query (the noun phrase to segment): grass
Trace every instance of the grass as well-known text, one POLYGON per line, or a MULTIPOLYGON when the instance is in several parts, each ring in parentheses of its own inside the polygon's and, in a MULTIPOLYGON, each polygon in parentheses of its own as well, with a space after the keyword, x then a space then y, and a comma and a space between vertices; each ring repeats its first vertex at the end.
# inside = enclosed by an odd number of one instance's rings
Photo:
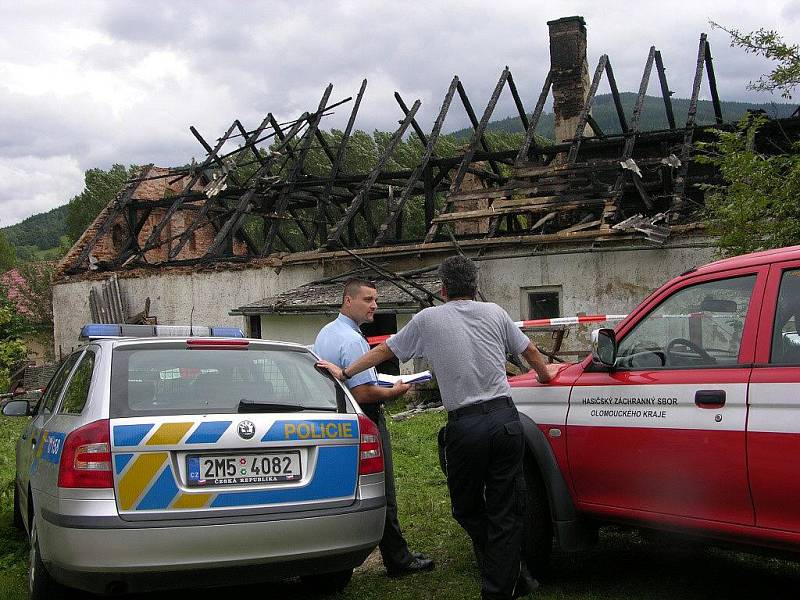
POLYGON ((27 588, 27 576, 28 548, 26 539, 15 530, 12 525, 13 491, 15 467, 15 444, 22 430, 26 424, 26 420, 21 418, 9 418, 0 416, 0 597, 10 600, 25 599, 27 588))
MULTIPOLYGON (((703 544, 681 543, 666 539, 646 541, 635 532, 611 529, 603 531, 599 544, 591 550, 576 554, 555 553, 549 573, 542 580, 543 586, 535 597, 550 600, 706 599, 711 598, 796 599, 800 588, 800 563, 713 548, 703 544)), ((390 423, 398 488, 401 524, 412 548, 436 557, 437 568, 432 572, 395 580, 386 577, 379 558, 375 554, 356 572, 350 585, 336 600, 457 600, 479 598, 479 579, 467 537, 451 517, 446 485, 438 467, 436 451, 436 432, 444 420, 443 413, 422 415, 401 423, 390 423)), ((0 596, 5 600, 23 600, 25 596, 28 545, 11 529, 11 496, 5 493, 0 501, 0 596)), ((197 600, 217 600, 220 596, 267 598, 271 600, 313 599, 296 581, 278 584, 233 587, 229 589, 194 591, 190 595, 197 600)), ((13 446, 24 420, 0 418, 0 487, 6 489, 13 477, 13 446)), ((138 596, 136 600, 173 600, 175 593, 138 596)))

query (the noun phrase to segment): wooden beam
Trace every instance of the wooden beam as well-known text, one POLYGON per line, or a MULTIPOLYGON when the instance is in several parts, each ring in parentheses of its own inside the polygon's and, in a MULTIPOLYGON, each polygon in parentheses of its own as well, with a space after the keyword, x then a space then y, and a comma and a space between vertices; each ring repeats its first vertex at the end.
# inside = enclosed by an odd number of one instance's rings
POLYGON ((586 199, 575 201, 560 201, 545 203, 523 205, 495 208, 481 209, 470 211, 461 211, 452 213, 442 214, 436 217, 433 221, 438 223, 480 219, 488 217, 496 217, 501 215, 525 213, 531 213, 553 211, 570 211, 593 206, 604 205, 605 199, 586 199))
POLYGON ((353 198, 344 215, 331 231, 326 242, 327 247, 333 247, 339 244, 344 229, 359 210, 369 191, 377 179, 378 175, 383 169, 405 133, 420 106, 421 102, 417 100, 389 141, 375 167, 357 195, 353 198))
POLYGON ((538 125, 542 112, 552 84, 552 72, 548 71, 543 87, 532 115, 530 123, 526 130, 526 134, 523 143, 516 156, 515 163, 520 163, 527 160, 530 154, 531 146, 535 147, 535 130, 538 125))
POLYGON ((655 56, 655 61, 664 103, 668 124, 671 129, 676 129, 676 124, 671 99, 672 92, 669 88, 663 63, 662 56, 660 51, 656 51, 655 56))
POLYGON ((603 54, 600 58, 592 80, 588 94, 580 114, 567 159, 569 164, 574 164, 577 158, 586 125, 588 121, 588 115, 593 105, 602 75, 608 62, 608 56, 603 54))
POLYGON ((705 59, 706 72, 710 89, 715 116, 716 124, 723 124, 723 118, 720 99, 717 88, 713 64, 713 59, 711 53, 710 44, 706 40, 705 59))
MULTIPOLYGON (((309 128, 300 143, 301 148, 298 157, 284 183, 275 204, 274 213, 279 216, 285 211, 288 203, 288 195, 295 179, 301 173, 313 139, 321 121, 329 97, 332 92, 333 87, 330 83, 326 88, 319 103, 317 110, 309 122, 309 128)), ((269 229, 265 235, 264 245, 261 251, 261 256, 265 256, 271 252, 280 224, 279 220, 272 220, 269 229)))
POLYGON ((380 245, 384 241, 389 230, 398 220, 405 205, 414 191, 414 186, 423 174, 430 160, 434 154, 436 144, 442 129, 444 121, 455 93, 458 82, 457 75, 451 82, 433 126, 431 134, 427 137, 425 150, 420 162, 408 180, 395 206, 387 206, 388 211, 380 232, 375 239, 374 245, 380 245))
POLYGON ((615 107, 619 120, 622 132, 627 134, 629 130, 624 112, 624 111, 614 75, 610 60, 607 60, 605 68, 615 107))
POLYGON ((700 38, 696 63, 696 68, 692 91, 683 138, 680 157, 681 163, 676 176, 671 207, 677 215, 682 208, 684 199, 686 177, 690 159, 697 111, 697 107, 706 55, 706 51, 708 47, 706 34, 702 33, 700 38))
MULTIPOLYGON (((455 177, 451 185, 451 193, 458 193, 468 168, 472 161, 478 146, 481 142, 483 138, 483 134, 487 126, 499 98, 501 92, 510 73, 507 67, 502 73, 495 87, 481 119, 477 124, 471 141, 462 159, 455 177)), ((438 228, 436 219, 432 219, 432 224, 425 237, 425 242, 431 242, 435 238, 438 228)), ((449 212, 453 205, 449 202, 447 202, 440 214, 449 212)), ((457 84, 457 90, 461 93, 462 88, 459 81, 457 84)))
POLYGON ((236 119, 211 150, 201 165, 197 167, 195 174, 189 180, 185 186, 181 194, 177 196, 172 204, 165 212, 163 217, 152 230, 145 243, 139 250, 136 256, 137 259, 142 257, 148 251, 162 245, 166 241, 160 241, 160 237, 163 230, 169 222, 179 206, 185 199, 185 194, 192 191, 193 187, 201 177, 204 170, 213 162, 220 160, 218 153, 228 140, 233 131, 236 128, 237 122, 236 119))
POLYGON ((328 214, 325 204, 330 198, 334 183, 339 177, 339 173, 346 155, 346 149, 367 84, 367 79, 363 79, 349 118, 341 139, 339 143, 334 161, 331 166, 331 170, 329 176, 329 180, 325 185, 324 191, 317 208, 317 222, 314 234, 314 241, 319 237, 321 242, 328 237, 328 214))

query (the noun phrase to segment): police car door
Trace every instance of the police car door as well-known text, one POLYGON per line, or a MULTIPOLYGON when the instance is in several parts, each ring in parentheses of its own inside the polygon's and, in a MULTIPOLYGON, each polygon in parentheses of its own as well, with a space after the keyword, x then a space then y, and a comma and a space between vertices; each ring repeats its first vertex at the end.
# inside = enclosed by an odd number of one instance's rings
POLYGON ((771 265, 758 337, 755 361, 750 388, 750 409, 747 438, 750 478, 757 526, 786 531, 800 532, 800 508, 796 499, 800 496, 800 467, 797 458, 800 453, 800 260, 771 265))
MULTIPOLYGON (((32 488, 39 489, 43 480, 42 474, 49 471, 47 461, 48 442, 49 434, 48 427, 53 417, 53 413, 58 400, 62 394, 65 385, 74 367, 82 353, 82 350, 70 355, 53 377, 47 387, 37 407, 37 412, 30 425, 23 434, 21 442, 25 457, 19 455, 24 465, 18 465, 18 473, 24 474, 29 478, 32 488)), ((25 481, 19 482, 25 487, 25 481)))
POLYGON ((752 524, 754 519, 747 477, 745 437, 747 388, 767 267, 701 275, 679 281, 650 298, 633 319, 623 325, 617 333, 619 347, 616 367, 609 372, 593 372, 590 364, 573 387, 568 418, 568 452, 578 500, 589 510, 634 516, 637 510, 734 523, 752 524))

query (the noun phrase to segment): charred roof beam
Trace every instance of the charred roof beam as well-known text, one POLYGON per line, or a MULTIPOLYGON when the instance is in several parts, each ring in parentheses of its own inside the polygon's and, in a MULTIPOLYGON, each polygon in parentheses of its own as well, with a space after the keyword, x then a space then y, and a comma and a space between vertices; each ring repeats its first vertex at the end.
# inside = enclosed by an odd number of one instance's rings
POLYGON ((372 187, 405 133, 420 106, 421 102, 417 100, 388 143, 373 170, 363 184, 361 189, 350 204, 343 217, 334 227, 330 233, 326 242, 327 247, 332 248, 339 244, 344 228, 347 227, 361 207, 369 191, 372 187))
POLYGON ((661 52, 657 50, 655 53, 655 63, 658 75, 667 118, 670 129, 676 129, 676 124, 671 99, 673 92, 669 90, 665 69, 662 58, 661 52))
MULTIPOLYGON (((421 129, 418 135, 425 144, 425 150, 419 165, 415 169, 409 178, 397 203, 393 206, 387 206, 387 216, 380 228, 380 232, 372 245, 379 245, 383 243, 389 230, 398 220, 403 208, 415 189, 416 185, 434 154, 436 144, 440 134, 448 111, 456 91, 459 81, 456 75, 451 82, 429 137, 421 133, 421 129)), ((407 117, 409 113, 398 93, 394 93, 407 117)), ((416 124, 416 119, 411 122, 416 124)))
MULTIPOLYGON (((221 250, 226 237, 236 230, 241 223, 242 216, 245 211, 256 194, 256 186, 251 186, 239 199, 232 214, 219 230, 212 243, 207 250, 204 256, 209 257, 217 256, 221 250)), ((265 164, 260 167, 253 176, 256 180, 270 169, 279 155, 280 151, 284 149, 304 126, 309 117, 308 113, 304 113, 302 117, 296 121, 288 133, 284 142, 281 142, 265 164)))
MULTIPOLYGON (((285 211, 288 203, 288 196, 292 183, 302 171, 311 143, 319 126, 324 110, 333 88, 331 83, 326 88, 320 101, 318 109, 309 123, 309 128, 301 142, 301 147, 297 161, 293 165, 275 205, 275 214, 279 216, 285 211)), ((271 252, 280 224, 278 220, 271 222, 265 237, 264 244, 261 250, 261 257, 271 252)))
POLYGON ((184 187, 183 191, 178 195, 170 207, 165 212, 161 220, 153 228, 145 243, 139 250, 135 256, 136 260, 141 259, 147 251, 158 247, 164 243, 160 239, 161 234, 184 199, 185 194, 189 193, 202 175, 204 169, 208 167, 211 163, 219 159, 218 154, 233 132, 236 127, 236 121, 234 121, 223 136, 219 139, 215 147, 211 149, 203 163, 198 168, 196 173, 192 176, 184 187))
MULTIPOLYGON (((506 67, 503 71, 497 83, 481 118, 476 127, 471 141, 461 160, 456 176, 452 181, 450 194, 445 205, 439 214, 450 212, 453 207, 452 195, 459 192, 468 168, 472 162, 479 144, 484 145, 483 135, 502 91, 510 74, 510 70, 506 67)), ((438 224, 433 222, 424 239, 424 243, 428 243, 434 240, 438 230, 438 224)), ((457 90, 464 90, 459 80, 457 84, 457 90)))
POLYGON ((317 207, 317 224, 314 232, 313 241, 319 239, 322 244, 327 237, 328 233, 328 222, 329 214, 325 205, 330 198, 333 188, 334 183, 339 177, 346 154, 346 149, 360 106, 361 102, 367 86, 367 79, 363 79, 344 131, 338 147, 336 155, 332 163, 328 182, 326 184, 317 207))
MULTIPOLYGON (((209 195, 199 212, 197 213, 192 221, 182 234, 176 246, 170 250, 169 257, 171 259, 175 258, 189 241, 196 230, 201 226, 213 204, 217 201, 217 195, 209 195)), ((249 146, 248 142, 256 139, 271 122, 271 112, 250 136, 245 137, 245 147, 251 148, 252 152, 258 156, 258 150, 253 146, 249 146)), ((236 168, 244 155, 244 151, 237 156, 231 169, 236 168)), ((240 131, 244 131, 241 125, 237 119, 236 122, 237 127, 240 131)), ((233 177, 230 178, 238 185, 238 180, 233 177)))
POLYGON ((695 127, 698 99, 702 82, 702 77, 707 55, 710 50, 710 46, 707 41, 707 37, 704 32, 700 37, 691 97, 684 132, 680 159, 681 163, 675 181, 673 197, 670 209, 674 216, 683 208, 686 179, 695 127))
POLYGON ((531 150, 536 147, 535 138, 535 131, 537 127, 552 85, 553 76, 552 71, 548 71, 543 87, 532 115, 529 126, 526 128, 526 132, 523 143, 516 156, 515 163, 519 164, 526 161, 530 158, 531 150))

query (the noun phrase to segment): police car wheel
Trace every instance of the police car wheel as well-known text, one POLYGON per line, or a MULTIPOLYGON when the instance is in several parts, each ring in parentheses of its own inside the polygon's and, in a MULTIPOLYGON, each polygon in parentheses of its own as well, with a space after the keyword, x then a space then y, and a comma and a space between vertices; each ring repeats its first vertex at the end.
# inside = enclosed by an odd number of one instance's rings
POLYGON ((552 521, 545 487, 534 461, 530 457, 526 457, 525 464, 525 476, 527 492, 525 500, 525 534, 523 548, 523 556, 529 570, 534 577, 539 577, 546 571, 552 550, 553 538, 552 521))
POLYGON ((61 600, 66 598, 66 588, 54 580, 47 571, 41 559, 38 538, 38 532, 35 517, 31 524, 29 563, 29 581, 28 600, 61 600))
POLYGON ((314 592, 322 594, 329 594, 341 592, 348 584, 354 571, 351 568, 346 570, 323 574, 302 576, 300 581, 314 592))
POLYGON ((15 529, 19 531, 25 531, 25 526, 20 507, 19 494, 16 482, 14 482, 13 499, 13 518, 12 522, 15 529))

